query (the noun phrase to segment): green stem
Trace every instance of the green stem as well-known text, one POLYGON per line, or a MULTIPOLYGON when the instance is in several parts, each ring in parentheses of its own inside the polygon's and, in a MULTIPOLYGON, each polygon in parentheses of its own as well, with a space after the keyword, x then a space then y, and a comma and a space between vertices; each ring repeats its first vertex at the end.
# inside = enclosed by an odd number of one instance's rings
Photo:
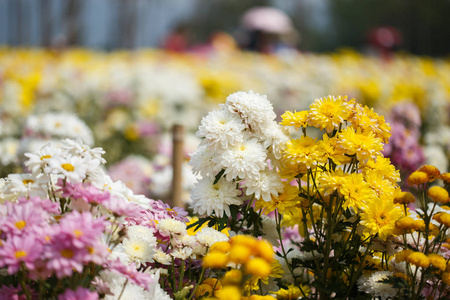
POLYGON ((194 290, 193 290, 191 295, 188 300, 191 300, 193 297, 198 287, 201 283, 205 272, 205 268, 202 268, 202 273, 201 271, 200 277, 198 281, 198 284, 195 285, 194 290))
POLYGON ((178 292, 179 290, 180 292, 183 287, 183 283, 185 268, 185 262, 183 259, 181 262, 180 271, 180 275, 178 287, 178 292))

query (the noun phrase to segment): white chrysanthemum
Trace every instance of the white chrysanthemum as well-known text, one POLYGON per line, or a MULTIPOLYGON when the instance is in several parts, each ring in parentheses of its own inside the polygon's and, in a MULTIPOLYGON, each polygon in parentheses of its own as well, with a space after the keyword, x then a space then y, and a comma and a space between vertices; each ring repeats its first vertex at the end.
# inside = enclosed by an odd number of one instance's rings
POLYGON ((78 137, 76 140, 66 139, 63 141, 63 145, 62 148, 72 155, 81 156, 79 157, 85 158, 83 157, 88 157, 92 159, 97 159, 102 164, 106 164, 106 160, 101 156, 106 152, 100 147, 92 148, 89 146, 83 143, 83 141, 78 137))
POLYGON ((212 228, 208 227, 204 228, 196 234, 196 238, 198 242, 206 247, 211 247, 214 243, 224 241, 228 241, 229 238, 224 234, 212 228))
POLYGON ((262 198, 266 202, 270 202, 273 196, 278 196, 278 194, 283 192, 283 184, 280 175, 276 171, 267 169, 259 173, 259 178, 253 179, 255 178, 248 178, 244 184, 247 188, 246 195, 250 195, 255 194, 255 198, 258 199, 262 198))
POLYGON ((221 156, 216 157, 212 160, 219 165, 221 169, 225 169, 225 174, 228 181, 238 177, 242 179, 245 178, 257 178, 261 170, 265 169, 267 156, 266 151, 260 143, 255 139, 250 139, 250 140, 239 143, 223 152, 221 156))
POLYGON ((201 124, 196 134, 199 137, 205 137, 200 144, 212 147, 216 150, 223 148, 224 149, 230 145, 234 145, 238 142, 242 142, 244 137, 243 132, 245 130, 245 126, 237 115, 232 113, 223 106, 221 109, 209 112, 207 116, 202 118, 201 124))
POLYGON ((48 143, 41 148, 38 152, 34 153, 25 153, 25 156, 29 158, 24 164, 31 172, 39 174, 39 173, 43 172, 47 174, 51 172, 48 166, 52 160, 55 160, 62 156, 62 150, 51 143, 48 143))
POLYGON ((251 129, 257 131, 261 131, 260 125, 265 122, 272 121, 277 117, 273 110, 272 104, 268 100, 266 95, 261 95, 252 91, 246 92, 239 91, 235 93, 228 96, 226 100, 226 105, 231 112, 237 114, 249 125, 251 129))
POLYGON ((187 230, 186 229, 186 224, 180 221, 173 219, 168 218, 166 219, 159 220, 158 227, 160 233, 167 236, 176 234, 183 235, 181 234, 186 234, 187 230))
POLYGON ((195 237, 187 234, 186 235, 180 236, 178 236, 171 240, 171 245, 174 247, 181 247, 185 246, 192 247, 195 245, 196 241, 195 237))
POLYGON ((2 154, 0 157, 0 164, 5 166, 11 164, 16 164, 20 161, 19 160, 17 153, 19 145, 19 140, 14 138, 5 138, 0 141, 0 153, 2 154))
POLYGON ((164 265, 170 265, 172 261, 172 259, 170 255, 160 250, 157 250, 153 257, 153 260, 164 265))
POLYGON ((394 273, 387 271, 378 271, 380 272, 375 272, 370 275, 365 275, 361 276, 358 280, 358 288, 359 290, 369 294, 374 297, 379 298, 383 300, 390 298, 394 298, 398 293, 398 289, 394 288, 391 284, 387 283, 382 283, 381 280, 386 279, 394 273))
POLYGON ((152 236, 152 239, 148 236, 137 237, 134 234, 132 238, 125 238, 122 243, 126 254, 130 257, 131 260, 139 264, 143 264, 149 262, 151 262, 156 251, 156 238, 152 236))
POLYGON ((262 145, 266 148, 270 147, 272 152, 276 159, 281 159, 283 150, 285 149, 285 144, 289 141, 289 137, 286 130, 281 126, 275 122, 265 122, 267 123, 262 131, 257 135, 262 142, 262 145))
POLYGON ((277 226, 275 221, 273 218, 263 215, 261 216, 262 226, 262 230, 264 234, 263 238, 270 242, 272 245, 277 246, 279 245, 279 239, 277 230, 277 226))
POLYGON ((36 176, 32 174, 28 173, 22 174, 9 174, 5 182, 4 195, 14 195, 16 198, 21 196, 26 197, 38 196, 42 198, 47 198, 47 184, 49 181, 49 177, 44 175, 40 176, 36 176))
POLYGON ((158 299, 152 297, 153 291, 147 291, 143 288, 126 280, 124 276, 115 272, 106 271, 102 271, 100 274, 102 279, 107 283, 113 295, 106 295, 105 298, 107 300, 117 300, 120 294, 122 299, 144 300, 153 299, 158 299))
POLYGON ((217 164, 213 160, 216 156, 220 155, 220 152, 216 151, 211 147, 205 146, 199 146, 197 150, 192 154, 191 159, 188 164, 192 167, 192 172, 196 175, 200 174, 202 177, 211 176, 215 174, 220 170, 217 164))
POLYGON ((193 255, 193 249, 189 247, 184 247, 182 248, 176 248, 176 249, 172 251, 170 255, 175 258, 178 258, 182 260, 186 260, 187 259, 193 255))
POLYGON ((136 239, 138 238, 146 240, 150 243, 155 245, 156 247, 156 238, 154 237, 153 230, 148 227, 140 225, 134 225, 127 227, 127 237, 131 239, 136 239))
POLYGON ((214 185, 214 179, 209 177, 205 177, 195 184, 195 185, 191 192, 191 197, 192 201, 191 206, 196 214, 204 215, 205 213, 210 216, 214 212, 217 216, 222 217, 224 213, 229 216, 230 212, 229 205, 238 205, 242 204, 242 200, 238 198, 238 191, 236 188, 235 184, 222 178, 214 185))

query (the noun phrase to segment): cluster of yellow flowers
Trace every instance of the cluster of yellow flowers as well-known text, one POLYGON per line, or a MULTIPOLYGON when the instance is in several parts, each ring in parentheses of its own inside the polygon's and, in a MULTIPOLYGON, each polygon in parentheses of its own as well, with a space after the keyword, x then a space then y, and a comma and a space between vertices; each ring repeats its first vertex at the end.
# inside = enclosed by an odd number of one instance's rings
POLYGON ((278 209, 284 215, 284 222, 289 225, 297 224, 302 226, 302 219, 295 216, 304 216, 308 221, 308 226, 303 230, 312 229, 310 214, 319 215, 320 205, 341 205, 335 209, 352 209, 355 213, 360 212, 361 224, 365 226, 365 234, 374 235, 384 239, 393 232, 395 222, 401 214, 401 208, 392 201, 399 190, 397 183, 400 179, 399 173, 387 158, 382 157, 383 143, 388 142, 390 128, 383 118, 367 107, 362 106, 353 99, 329 96, 315 101, 308 111, 292 112, 288 111, 282 115, 282 125, 302 129, 304 133, 300 138, 292 139, 287 143, 284 156, 285 167, 281 171, 283 177, 289 182, 297 179, 299 187, 287 184, 283 194, 269 202, 257 201, 257 206, 268 212, 278 209), (306 126, 312 126, 325 131, 319 141, 306 135, 306 126), (337 194, 345 200, 341 204, 336 199, 337 194))
POLYGON ((267 284, 269 277, 276 278, 281 276, 283 272, 279 263, 275 258, 272 245, 267 240, 259 240, 253 237, 245 235, 238 235, 233 237, 229 241, 219 242, 212 245, 209 252, 203 257, 203 267, 215 269, 218 274, 224 274, 220 279, 210 278, 204 279, 196 289, 194 294, 197 299, 207 299, 232 300, 237 299, 260 300, 264 300, 277 299, 269 295, 251 295, 252 290, 258 290, 260 285, 260 281, 267 284))

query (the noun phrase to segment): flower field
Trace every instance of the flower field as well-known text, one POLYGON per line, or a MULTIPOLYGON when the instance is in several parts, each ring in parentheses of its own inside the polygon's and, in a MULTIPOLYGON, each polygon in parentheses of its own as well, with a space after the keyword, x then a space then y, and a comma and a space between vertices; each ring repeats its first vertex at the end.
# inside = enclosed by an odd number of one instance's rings
POLYGON ((219 52, 210 55, 174 54, 153 50, 108 53, 77 49, 58 52, 44 49, 0 49, 0 147, 1 151, 0 210, 0 299, 296 299, 448 299, 450 295, 450 207, 448 162, 450 157, 450 64, 448 60, 399 55, 388 61, 348 51, 331 54, 308 54, 273 56, 236 52, 219 52), (170 206, 172 171, 172 125, 184 125, 183 208, 170 206))

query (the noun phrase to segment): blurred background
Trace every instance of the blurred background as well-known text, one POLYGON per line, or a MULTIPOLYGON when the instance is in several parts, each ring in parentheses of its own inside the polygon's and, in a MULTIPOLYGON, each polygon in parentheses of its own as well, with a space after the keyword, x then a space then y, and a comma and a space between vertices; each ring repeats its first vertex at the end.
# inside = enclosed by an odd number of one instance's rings
POLYGON ((182 28, 188 37, 190 46, 207 43, 213 34, 220 31, 227 32, 239 41, 242 37, 241 19, 245 11, 255 6, 273 6, 285 12, 292 20, 295 36, 295 46, 301 50, 318 52, 329 51, 344 47, 350 47, 364 51, 373 41, 373 28, 390 26, 398 30, 399 36, 395 47, 413 54, 440 56, 446 56, 450 49, 450 41, 448 37, 450 33, 450 0, 432 0, 428 1, 412 0, 369 0, 365 1, 351 0, 204 0, 0 0, 0 44, 15 46, 45 46, 67 44, 106 50, 121 48, 158 47, 162 46, 167 35, 176 30, 182 28))
POLYGON ((183 201, 189 202, 189 192, 196 180, 188 164, 191 154, 196 151, 200 139, 195 134, 203 117, 226 101, 227 96, 238 91, 253 91, 267 96, 279 116, 286 110, 298 111, 307 109, 314 100, 329 95, 347 95, 374 109, 390 123, 392 136, 383 153, 401 170, 403 179, 424 163, 435 165, 443 172, 450 169, 450 0, 216 0, 0 0, 0 154, 0 177, 23 170, 24 153, 37 151, 49 141, 56 142, 67 137, 80 138, 89 145, 102 147, 106 150, 107 170, 114 180, 123 180, 135 193, 169 201, 172 197, 172 127, 181 124, 184 130, 183 165, 182 171, 183 201))

